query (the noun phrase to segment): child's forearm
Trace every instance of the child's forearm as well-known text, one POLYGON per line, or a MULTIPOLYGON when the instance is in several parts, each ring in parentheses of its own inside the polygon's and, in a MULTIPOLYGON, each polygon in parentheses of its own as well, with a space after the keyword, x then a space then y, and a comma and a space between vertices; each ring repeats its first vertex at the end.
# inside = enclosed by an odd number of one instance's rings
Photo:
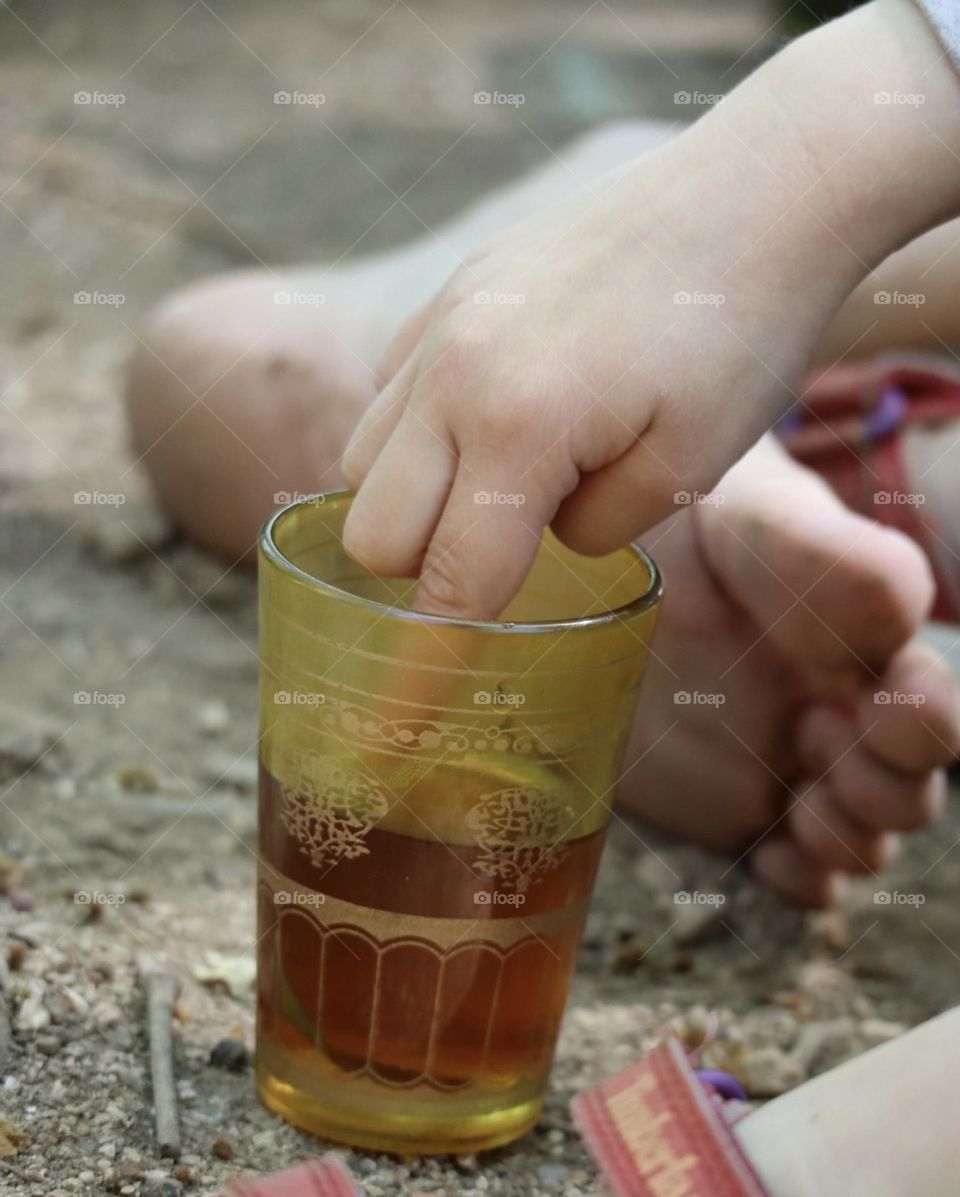
POLYGON ((956 219, 931 230, 888 258, 851 293, 829 326, 817 354, 818 364, 830 365, 841 359, 852 360, 895 350, 928 350, 941 352, 960 349, 960 222, 956 219))

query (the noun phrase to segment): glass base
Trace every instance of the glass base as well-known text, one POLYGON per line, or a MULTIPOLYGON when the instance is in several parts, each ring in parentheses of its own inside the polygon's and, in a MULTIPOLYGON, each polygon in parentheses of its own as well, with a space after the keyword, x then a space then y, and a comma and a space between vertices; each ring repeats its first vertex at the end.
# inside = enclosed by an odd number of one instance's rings
MULTIPOLYGON (((297 1127, 319 1137, 357 1148, 400 1155, 467 1154, 502 1146, 522 1136, 536 1123, 543 1103, 543 1096, 504 1109, 472 1113, 465 1111, 451 1118, 451 1098, 438 1094, 435 1113, 414 1113, 376 1109, 376 1103, 360 1103, 353 1109, 343 1104, 332 1105, 301 1091, 257 1064, 257 1093, 266 1107, 297 1127)), ((405 1103, 394 1094, 389 1104, 402 1108, 405 1103)))

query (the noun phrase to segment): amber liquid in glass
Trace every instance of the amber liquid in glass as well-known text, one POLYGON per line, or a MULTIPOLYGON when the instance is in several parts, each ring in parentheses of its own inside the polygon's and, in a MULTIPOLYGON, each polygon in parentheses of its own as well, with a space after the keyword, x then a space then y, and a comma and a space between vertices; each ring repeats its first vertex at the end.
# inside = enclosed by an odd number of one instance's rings
MULTIPOLYGON (((318 866, 283 821, 283 795, 277 780, 261 771, 261 876, 259 893, 258 1082, 264 1101, 291 1121, 322 1136, 365 1147, 401 1152, 467 1152, 508 1142, 533 1124, 538 1114, 603 843, 604 827, 584 836, 539 844, 524 840, 508 817, 498 824, 495 846, 442 841, 414 816, 403 822, 403 832, 373 826, 365 832, 362 853, 318 866)), ((462 805, 465 787, 490 788, 489 776, 439 767, 429 777, 428 804, 453 786, 462 805)), ((528 764, 516 781, 530 793, 531 775, 544 787, 549 781, 528 764)), ((412 795, 405 805, 422 811, 424 795, 412 795)))

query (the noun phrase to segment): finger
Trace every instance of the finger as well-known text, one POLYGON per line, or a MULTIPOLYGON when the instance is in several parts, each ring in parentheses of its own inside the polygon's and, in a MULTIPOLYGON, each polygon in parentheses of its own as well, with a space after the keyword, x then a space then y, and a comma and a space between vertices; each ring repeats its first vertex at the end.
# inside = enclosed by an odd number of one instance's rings
POLYGON ((407 407, 407 400, 416 375, 416 362, 411 360, 397 376, 385 387, 364 414, 352 435, 344 451, 341 462, 341 471, 349 486, 355 490, 359 489, 392 435, 407 407))
POLYGON ((774 834, 766 837, 751 853, 751 868, 759 879, 791 902, 801 905, 820 909, 834 905, 838 900, 842 891, 842 878, 837 872, 829 870, 810 858, 792 838, 785 834, 774 834))
POLYGON ((883 674, 875 690, 862 696, 857 704, 856 713, 858 725, 865 732, 864 741, 882 762, 907 772, 920 774, 932 768, 952 764, 960 747, 960 709, 955 682, 949 668, 931 648, 914 641, 895 656, 883 674))
POLYGON ((805 767, 817 775, 829 769, 829 781, 841 809, 854 821, 871 830, 907 832, 919 830, 936 820, 943 811, 946 795, 945 775, 942 770, 928 771, 920 775, 908 774, 885 764, 864 744, 851 714, 820 706, 811 708, 798 720, 797 731, 800 757, 805 767))
POLYGON ((543 529, 551 519, 562 496, 549 486, 531 485, 523 494, 512 490, 510 478, 516 479, 522 472, 492 458, 460 462, 451 492, 426 554, 415 604, 418 610, 433 614, 474 619, 497 619, 519 590, 538 550, 543 529))
POLYGON ((895 853, 897 840, 894 835, 873 830, 853 820, 840 806, 827 778, 797 789, 797 800, 791 808, 787 818, 788 829, 808 857, 824 869, 856 873, 877 873, 889 864, 895 853))
POLYGON ((385 387, 407 362, 420 342, 424 332, 436 313, 438 307, 439 294, 421 307, 406 320, 394 337, 376 370, 376 374, 380 387, 385 387))
POLYGON ((347 553, 371 572, 386 576, 413 577, 418 573, 433 531, 441 515, 457 469, 457 454, 448 433, 441 427, 433 426, 428 417, 406 411, 362 482, 352 504, 344 527, 343 542, 347 553))
POLYGON ((675 511, 674 495, 681 480, 658 452, 656 437, 646 434, 612 464, 582 476, 575 490, 564 501, 551 525, 558 538, 575 551, 592 555, 607 553, 622 547, 675 511))

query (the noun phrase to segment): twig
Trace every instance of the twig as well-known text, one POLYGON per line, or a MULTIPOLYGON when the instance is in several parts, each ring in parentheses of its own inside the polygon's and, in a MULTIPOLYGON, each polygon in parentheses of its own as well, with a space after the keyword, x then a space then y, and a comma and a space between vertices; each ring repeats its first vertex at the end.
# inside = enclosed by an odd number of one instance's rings
POLYGON ((176 1159, 180 1156, 180 1134, 174 1071, 172 1032, 173 1007, 179 991, 179 979, 175 970, 169 963, 146 952, 137 954, 136 963, 140 982, 146 996, 148 1032, 158 1154, 176 1159))
POLYGON ((9 975, 6 961, 0 955, 0 1070, 4 1067, 8 1058, 11 1044, 11 1031, 8 994, 9 975))

